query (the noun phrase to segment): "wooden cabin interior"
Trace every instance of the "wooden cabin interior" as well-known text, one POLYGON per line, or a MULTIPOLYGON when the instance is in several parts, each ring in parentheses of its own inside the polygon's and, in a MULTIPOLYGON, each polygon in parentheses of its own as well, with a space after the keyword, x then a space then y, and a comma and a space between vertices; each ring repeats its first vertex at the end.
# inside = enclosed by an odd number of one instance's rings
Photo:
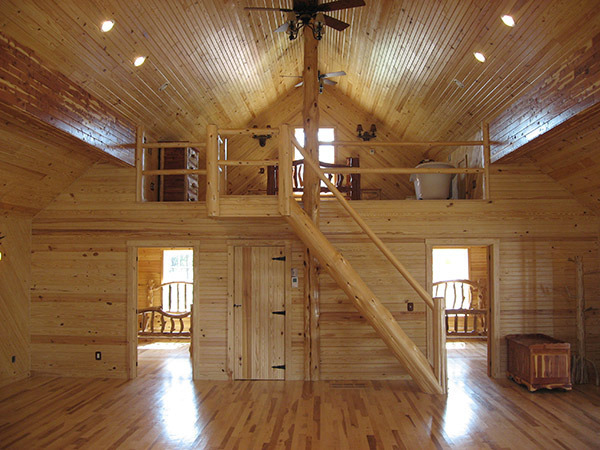
POLYGON ((177 1, 5 0, 0 3, 0 299, 0 447, 5 448, 447 448, 590 448, 598 446, 600 393, 595 368, 600 365, 600 49, 600 11, 597 1, 475 0, 293 0, 177 1), (507 350, 512 335, 543 334, 571 345, 559 368, 540 355, 547 374, 558 369, 570 381, 533 392, 506 378, 513 362, 507 350), (432 179, 441 180, 443 195, 425 194, 432 179), (444 255, 462 254, 463 263, 444 255))

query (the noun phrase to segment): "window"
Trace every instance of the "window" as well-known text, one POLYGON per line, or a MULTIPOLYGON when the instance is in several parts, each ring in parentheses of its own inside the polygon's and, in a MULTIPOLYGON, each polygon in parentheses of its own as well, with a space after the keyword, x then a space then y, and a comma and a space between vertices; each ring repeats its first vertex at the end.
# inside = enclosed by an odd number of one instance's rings
MULTIPOLYGON (((319 146, 319 153, 318 158, 320 162, 335 164, 335 147, 332 145, 322 145, 319 146)), ((335 139, 335 135, 334 128, 319 128, 318 133, 318 138, 319 142, 333 142, 335 139)), ((295 128, 295 137, 303 147, 305 144, 304 128, 295 128)), ((295 148, 294 160, 300 160, 304 158, 299 151, 295 148)), ((321 180, 321 186, 326 187, 325 183, 321 180)))
MULTIPOLYGON (((319 161, 327 163, 335 164, 335 147, 332 145, 319 145, 319 161)), ((321 142, 333 142, 335 139, 335 135, 334 128, 319 128, 318 133, 318 140, 321 142)), ((303 146, 305 145, 304 128, 295 128, 295 136, 299 143, 303 146)), ((295 151, 294 160, 299 160, 304 158, 296 148, 295 151)))
POLYGON ((179 312, 190 311, 193 300, 193 284, 184 284, 184 282, 193 283, 193 250, 163 250, 163 283, 171 283, 163 287, 162 298, 162 306, 163 310, 173 312, 179 312))

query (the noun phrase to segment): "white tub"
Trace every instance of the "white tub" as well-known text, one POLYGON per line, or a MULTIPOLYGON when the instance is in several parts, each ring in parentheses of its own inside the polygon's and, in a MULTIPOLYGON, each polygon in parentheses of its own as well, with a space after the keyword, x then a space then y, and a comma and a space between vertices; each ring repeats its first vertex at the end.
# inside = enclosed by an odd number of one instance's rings
MULTIPOLYGON (((410 181, 414 183, 415 188, 416 198, 420 200, 425 199, 448 199, 451 195, 451 182, 454 174, 412 174, 410 177, 410 181)), ((455 168, 452 164, 432 161, 419 164, 415 168, 455 168)))

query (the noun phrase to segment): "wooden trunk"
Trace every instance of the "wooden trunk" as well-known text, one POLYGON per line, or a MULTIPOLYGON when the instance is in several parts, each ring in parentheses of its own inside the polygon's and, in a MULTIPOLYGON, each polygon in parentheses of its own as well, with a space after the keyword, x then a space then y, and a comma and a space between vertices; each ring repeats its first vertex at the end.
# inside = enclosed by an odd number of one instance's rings
POLYGON ((560 388, 569 390, 572 388, 570 374, 570 344, 542 334, 526 334, 518 335, 506 335, 508 353, 507 370, 507 376, 515 381, 528 387, 531 392, 541 388, 553 389, 560 388))

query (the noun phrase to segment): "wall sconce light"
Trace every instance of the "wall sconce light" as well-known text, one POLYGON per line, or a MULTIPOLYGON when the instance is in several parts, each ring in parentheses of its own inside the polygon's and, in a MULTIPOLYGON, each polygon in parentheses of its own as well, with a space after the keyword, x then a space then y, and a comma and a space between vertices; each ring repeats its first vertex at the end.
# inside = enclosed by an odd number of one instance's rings
POLYGON ((377 129, 375 124, 372 124, 369 132, 363 132, 362 124, 358 124, 356 132, 357 131, 359 139, 360 138, 364 140, 362 141, 368 141, 376 137, 376 133, 377 129))
MULTIPOLYGON (((253 134, 252 137, 253 138, 258 140, 261 147, 264 147, 266 144, 267 139, 269 139, 273 136, 269 134, 259 135, 253 134)), ((271 128, 270 125, 267 125, 266 128, 271 128)), ((256 124, 253 128, 257 128, 256 124)))

